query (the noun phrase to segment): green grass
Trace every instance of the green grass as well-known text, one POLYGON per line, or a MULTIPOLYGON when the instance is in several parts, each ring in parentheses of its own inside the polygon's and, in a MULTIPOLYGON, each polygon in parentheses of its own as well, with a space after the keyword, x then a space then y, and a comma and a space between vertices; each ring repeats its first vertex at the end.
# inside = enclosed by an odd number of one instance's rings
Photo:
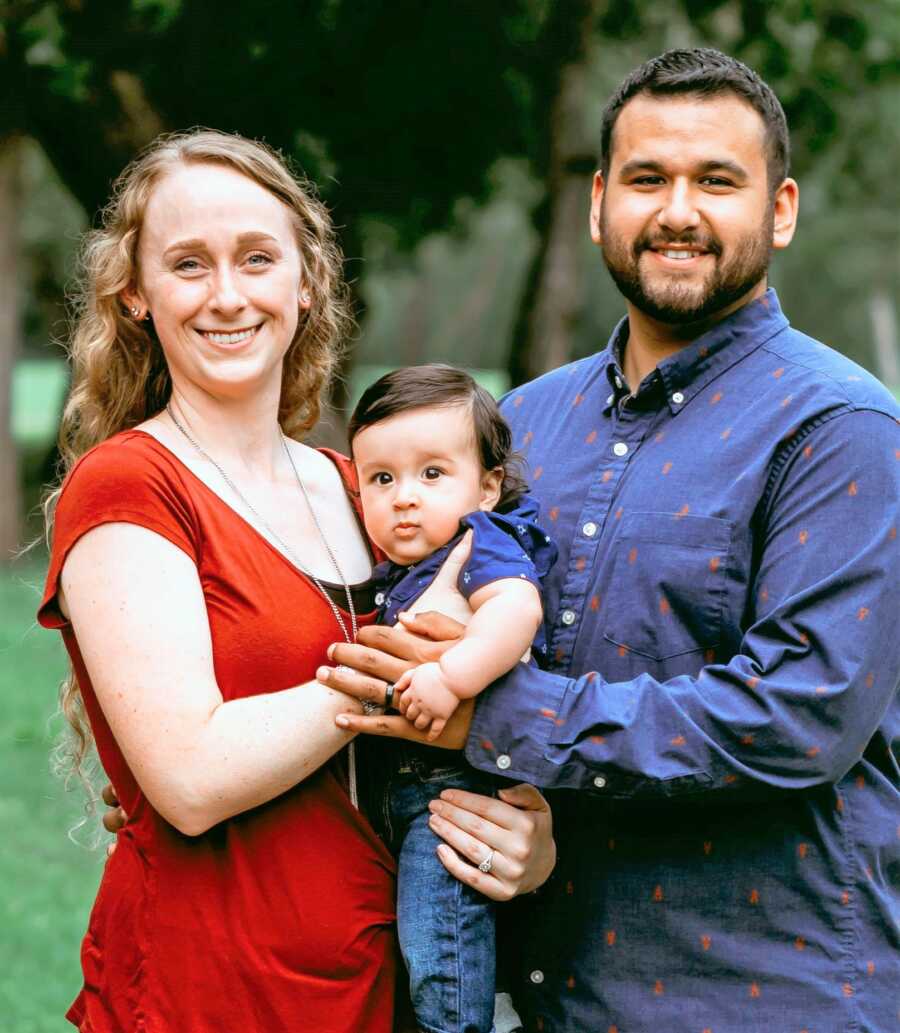
MULTIPOLYGON (((34 621, 43 569, 34 559, 0 575, 0 804, 3 844, 0 861, 0 1028, 11 1033, 54 1033, 72 1029, 62 1016, 80 987, 79 946, 102 869, 103 852, 75 845, 66 834, 80 818, 84 798, 79 788, 68 793, 50 773, 48 759, 51 742, 60 727, 60 717, 55 718, 57 687, 65 671, 65 657, 59 633, 42 630, 34 621)), ((83 839, 90 836, 87 828, 80 831, 83 839)))

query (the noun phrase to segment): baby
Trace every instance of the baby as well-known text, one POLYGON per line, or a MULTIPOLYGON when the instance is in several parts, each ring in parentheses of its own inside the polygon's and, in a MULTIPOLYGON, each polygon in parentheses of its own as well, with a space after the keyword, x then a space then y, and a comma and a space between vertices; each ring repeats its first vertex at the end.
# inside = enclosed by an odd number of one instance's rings
MULTIPOLYGON (((376 568, 380 621, 394 624, 400 612, 411 610, 462 536, 471 533, 471 548, 457 582, 471 612, 464 635, 435 662, 423 664, 402 677, 395 686, 396 707, 433 741, 462 699, 474 697, 521 660, 543 650, 541 580, 556 560, 556 547, 535 522, 538 512, 518 471, 509 429, 492 397, 464 372, 444 364, 402 368, 383 377, 365 391, 349 423, 349 437, 357 470, 367 533, 390 560, 376 568)), ((493 1024, 495 980, 494 914, 489 900, 451 877, 434 853, 438 841, 428 824, 428 803, 449 787, 492 793, 497 782, 467 766, 461 753, 399 742, 391 746, 391 771, 374 820, 398 857, 398 934, 410 977, 412 999, 419 1025, 426 1031, 490 1033, 493 1024)))

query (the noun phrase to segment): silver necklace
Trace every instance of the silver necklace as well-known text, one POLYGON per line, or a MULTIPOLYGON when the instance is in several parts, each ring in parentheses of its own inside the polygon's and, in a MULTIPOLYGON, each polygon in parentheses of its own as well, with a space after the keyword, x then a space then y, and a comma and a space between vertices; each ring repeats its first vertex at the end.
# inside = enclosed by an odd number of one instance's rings
MULTIPOLYGON (((199 454, 215 468, 232 491, 281 548, 294 565, 312 581, 329 606, 347 642, 352 643, 356 641, 358 630, 357 618, 350 588, 320 523, 307 490, 293 459, 284 434, 280 433, 281 443, 321 540, 344 589, 347 601, 351 624, 349 630, 339 609, 318 578, 301 563, 294 552, 263 518, 217 462, 209 455, 174 415, 171 404, 167 403, 166 410, 173 423, 199 454)), ((348 776, 350 800, 354 808, 359 809, 357 782, 355 741, 348 743, 348 776)))
POLYGON ((313 582, 329 606, 347 642, 352 643, 356 641, 358 630, 357 618, 350 588, 320 523, 307 490, 290 452, 284 435, 280 433, 281 443, 320 538, 343 587, 347 601, 351 624, 349 629, 339 609, 319 579, 300 562, 294 551, 270 526, 217 462, 203 448, 174 415, 171 404, 167 403, 166 410, 173 423, 199 454, 214 467, 231 490, 281 548, 295 566, 313 582))

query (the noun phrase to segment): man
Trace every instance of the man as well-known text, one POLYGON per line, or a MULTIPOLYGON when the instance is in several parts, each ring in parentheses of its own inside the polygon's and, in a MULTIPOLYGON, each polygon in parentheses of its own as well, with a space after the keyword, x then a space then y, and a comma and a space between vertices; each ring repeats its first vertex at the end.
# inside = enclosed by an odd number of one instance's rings
POLYGON ((788 137, 782 109, 771 91, 749 68, 713 50, 670 51, 633 71, 607 105, 589 228, 628 308, 605 351, 555 371, 507 397, 504 410, 528 459, 532 485, 561 552, 544 597, 551 664, 546 672, 521 665, 478 701, 466 752, 472 765, 546 788, 557 828, 559 864, 541 893, 525 952, 521 1003, 528 1030, 604 1033, 895 1030, 900 1002, 895 898, 900 830, 896 757, 900 592, 900 409, 887 391, 854 363, 790 327, 766 278, 770 252, 789 245, 797 218, 798 188, 788 177, 788 137))

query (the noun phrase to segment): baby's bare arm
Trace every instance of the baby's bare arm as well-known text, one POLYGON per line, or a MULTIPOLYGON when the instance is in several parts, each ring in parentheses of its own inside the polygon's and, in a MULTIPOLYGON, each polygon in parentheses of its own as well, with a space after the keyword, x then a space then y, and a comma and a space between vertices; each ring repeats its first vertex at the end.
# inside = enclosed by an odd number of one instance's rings
POLYGON ((495 680, 513 668, 528 651, 543 617, 542 604, 538 590, 532 583, 523 579, 506 578, 487 585, 473 593, 469 600, 473 613, 463 638, 444 653, 439 662, 443 679, 448 688, 460 699, 474 697, 495 680))

